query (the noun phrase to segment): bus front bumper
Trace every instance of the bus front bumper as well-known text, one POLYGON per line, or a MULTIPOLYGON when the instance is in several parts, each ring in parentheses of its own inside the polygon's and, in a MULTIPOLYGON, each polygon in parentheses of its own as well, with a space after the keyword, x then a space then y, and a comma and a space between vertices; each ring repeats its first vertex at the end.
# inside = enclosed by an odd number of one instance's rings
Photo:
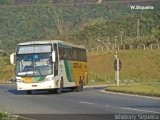
POLYGON ((43 90, 58 88, 58 81, 44 81, 46 82, 32 83, 27 83, 21 82, 17 82, 17 90, 43 90))

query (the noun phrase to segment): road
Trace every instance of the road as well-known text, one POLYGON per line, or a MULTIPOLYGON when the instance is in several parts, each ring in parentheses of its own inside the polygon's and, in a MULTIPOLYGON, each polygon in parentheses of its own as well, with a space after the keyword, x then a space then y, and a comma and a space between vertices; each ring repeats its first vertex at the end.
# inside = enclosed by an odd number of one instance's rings
POLYGON ((46 91, 34 91, 32 95, 26 95, 25 91, 17 91, 15 85, 0 85, 0 110, 3 111, 7 111, 16 114, 25 115, 23 116, 29 117, 40 120, 46 119, 50 119, 53 115, 75 115, 76 118, 79 115, 93 115, 96 120, 99 120, 96 118, 102 118, 103 114, 104 115, 113 115, 111 116, 118 114, 155 114, 160 116, 160 99, 155 99, 142 97, 125 95, 121 94, 105 93, 101 91, 105 88, 101 87, 95 88, 85 88, 83 92, 72 92, 66 89, 64 91, 61 95, 54 94, 50 94, 46 91), (97 116, 101 113, 102 116, 97 116))

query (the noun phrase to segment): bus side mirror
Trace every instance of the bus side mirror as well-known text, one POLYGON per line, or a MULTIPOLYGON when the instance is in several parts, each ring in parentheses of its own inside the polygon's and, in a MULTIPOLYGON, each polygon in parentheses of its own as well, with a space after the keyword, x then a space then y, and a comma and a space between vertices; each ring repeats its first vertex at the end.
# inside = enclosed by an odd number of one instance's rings
POLYGON ((10 63, 13 65, 15 65, 16 61, 15 63, 16 59, 16 54, 14 53, 13 52, 10 56, 10 63))
POLYGON ((52 62, 55 62, 56 60, 56 55, 54 50, 52 53, 52 62))

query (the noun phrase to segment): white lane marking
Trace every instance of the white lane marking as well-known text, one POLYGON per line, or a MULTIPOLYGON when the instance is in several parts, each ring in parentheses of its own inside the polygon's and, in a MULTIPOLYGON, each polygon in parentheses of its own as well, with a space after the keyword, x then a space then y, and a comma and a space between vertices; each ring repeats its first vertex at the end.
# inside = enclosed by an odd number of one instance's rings
POLYGON ((94 104, 94 103, 82 101, 80 101, 80 103, 89 104, 94 104))
POLYGON ((113 94, 117 94, 121 95, 132 96, 138 97, 151 99, 160 100, 160 98, 158 97, 153 97, 140 95, 129 94, 125 93, 120 93, 108 91, 102 90, 100 90, 100 92, 113 94))
POLYGON ((139 109, 129 108, 122 107, 121 109, 131 110, 144 112, 153 113, 158 113, 159 115, 160 112, 154 111, 143 110, 139 109))

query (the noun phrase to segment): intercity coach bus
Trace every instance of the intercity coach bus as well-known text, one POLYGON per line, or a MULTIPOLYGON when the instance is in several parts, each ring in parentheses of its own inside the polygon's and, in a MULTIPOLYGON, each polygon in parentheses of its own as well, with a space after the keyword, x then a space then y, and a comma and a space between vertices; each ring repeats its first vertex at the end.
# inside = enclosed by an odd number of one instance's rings
POLYGON ((85 47, 77 45, 74 45, 70 43, 62 41, 56 40, 50 40, 48 41, 35 41, 31 42, 19 43, 17 46, 16 53, 11 55, 10 58, 12 64, 15 64, 16 82, 17 86, 17 90, 24 90, 28 93, 26 94, 31 94, 33 89, 34 90, 47 90, 50 92, 54 91, 58 94, 61 94, 63 88, 70 88, 75 91, 81 91, 83 90, 83 86, 87 84, 88 82, 87 60, 87 56, 85 47))

